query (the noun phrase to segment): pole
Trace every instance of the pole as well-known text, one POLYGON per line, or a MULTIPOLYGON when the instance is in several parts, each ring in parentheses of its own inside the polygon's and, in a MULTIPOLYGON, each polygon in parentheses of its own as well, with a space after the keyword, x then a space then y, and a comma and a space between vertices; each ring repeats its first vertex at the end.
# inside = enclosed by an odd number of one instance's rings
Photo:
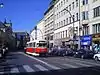
POLYGON ((69 10, 65 9, 63 10, 65 10, 69 13, 73 21, 73 50, 74 48, 74 36, 75 38, 74 29, 74 18, 69 10))
POLYGON ((36 29, 40 31, 42 35, 42 40, 43 38, 43 34, 41 30, 40 29, 36 29))

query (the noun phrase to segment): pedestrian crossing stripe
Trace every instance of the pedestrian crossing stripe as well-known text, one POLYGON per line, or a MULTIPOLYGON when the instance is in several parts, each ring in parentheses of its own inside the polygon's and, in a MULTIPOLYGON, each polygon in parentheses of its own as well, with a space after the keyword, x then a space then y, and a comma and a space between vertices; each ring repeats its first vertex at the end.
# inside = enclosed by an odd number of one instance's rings
POLYGON ((9 73, 19 73, 19 72, 18 68, 11 68, 11 72, 9 73))
POLYGON ((26 71, 27 72, 35 72, 31 67, 27 65, 23 65, 23 67, 26 71))
POLYGON ((65 66, 72 68, 77 68, 79 67, 74 65, 68 64, 62 64, 65 66))
POLYGON ((42 71, 47 71, 49 70, 44 67, 40 65, 35 65, 35 67, 42 71))
MULTIPOLYGON (((46 67, 43 66, 43 65, 40 65, 40 64, 34 64, 34 67, 33 66, 32 67, 28 65, 22 65, 23 69, 25 70, 25 72, 28 72, 29 73, 29 72, 36 72, 35 68, 37 68, 38 69, 38 71, 48 71, 52 69, 47 69, 46 67)), ((10 73, 21 73, 21 71, 19 71, 19 69, 20 67, 13 67, 13 68, 11 68, 11 70, 7 72, 0 72, 0 75, 3 75, 3 74, 10 74, 10 73)), ((78 65, 81 65, 82 68, 83 66, 92 66, 92 65, 83 64, 79 62, 79 63, 77 63, 77 66, 76 65, 72 65, 72 64, 61 64, 68 67, 68 68, 79 68, 79 66, 78 65)), ((58 66, 57 68, 59 68, 58 66)), ((51 67, 48 67, 51 68, 51 67)), ((51 66, 51 65, 50 65, 51 66)), ((54 69, 54 68, 53 68, 54 69)), ((56 69, 56 68, 55 69, 56 69)))

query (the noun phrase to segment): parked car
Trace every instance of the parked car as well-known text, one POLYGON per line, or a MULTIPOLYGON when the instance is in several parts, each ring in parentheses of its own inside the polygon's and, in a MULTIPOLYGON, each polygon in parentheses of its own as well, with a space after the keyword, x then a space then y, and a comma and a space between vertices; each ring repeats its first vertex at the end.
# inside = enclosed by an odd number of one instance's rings
POLYGON ((57 55, 60 56, 65 56, 66 54, 66 50, 68 49, 64 46, 59 46, 61 47, 58 47, 57 55))
POLYGON ((66 48, 63 46, 55 46, 50 50, 49 51, 49 55, 58 56, 65 56, 66 54, 66 48))
POLYGON ((74 57, 78 57, 83 59, 86 58, 93 58, 94 54, 94 52, 90 50, 81 49, 77 51, 76 52, 74 55, 74 57))
POLYGON ((1 46, 0 44, 0 58, 4 57, 3 56, 2 44, 1 46))
POLYGON ((100 52, 96 53, 98 54, 94 54, 93 58, 97 61, 100 60, 100 52))
POLYGON ((76 52, 77 51, 71 48, 67 48, 66 53, 67 56, 73 56, 76 52))
POLYGON ((8 47, 5 45, 0 45, 0 58, 5 57, 7 52, 8 52, 8 47))
POLYGON ((48 53, 48 54, 53 56, 56 55, 57 55, 58 51, 58 47, 56 46, 55 46, 49 50, 48 53))

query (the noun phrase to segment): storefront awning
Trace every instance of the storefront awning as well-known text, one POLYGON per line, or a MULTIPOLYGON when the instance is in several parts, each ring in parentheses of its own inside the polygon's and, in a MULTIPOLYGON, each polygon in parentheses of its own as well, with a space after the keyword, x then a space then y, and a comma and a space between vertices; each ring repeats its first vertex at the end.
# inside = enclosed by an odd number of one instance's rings
POLYGON ((100 38, 92 38, 93 41, 100 41, 100 38))

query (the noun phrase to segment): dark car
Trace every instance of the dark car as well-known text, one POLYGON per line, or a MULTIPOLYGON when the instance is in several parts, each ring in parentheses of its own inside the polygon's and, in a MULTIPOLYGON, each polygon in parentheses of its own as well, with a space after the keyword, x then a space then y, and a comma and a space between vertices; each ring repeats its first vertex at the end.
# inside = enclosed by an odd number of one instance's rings
POLYGON ((76 51, 77 50, 70 49, 72 48, 67 48, 66 53, 67 56, 73 56, 76 51))
POLYGON ((53 47, 49 52, 49 55, 58 56, 65 56, 66 54, 66 48, 63 46, 57 46, 53 47))
POLYGON ((52 55, 57 55, 58 51, 58 47, 56 46, 55 46, 49 50, 48 54, 54 56, 52 55))
POLYGON ((86 58, 93 58, 94 54, 94 52, 90 50, 81 49, 77 51, 76 52, 74 55, 74 57, 78 57, 83 59, 86 58))
POLYGON ((66 50, 68 49, 64 46, 59 46, 61 47, 58 47, 57 55, 60 56, 65 56, 66 54, 66 50))
POLYGON ((0 46, 0 58, 4 57, 3 56, 3 52, 1 44, 0 46))

